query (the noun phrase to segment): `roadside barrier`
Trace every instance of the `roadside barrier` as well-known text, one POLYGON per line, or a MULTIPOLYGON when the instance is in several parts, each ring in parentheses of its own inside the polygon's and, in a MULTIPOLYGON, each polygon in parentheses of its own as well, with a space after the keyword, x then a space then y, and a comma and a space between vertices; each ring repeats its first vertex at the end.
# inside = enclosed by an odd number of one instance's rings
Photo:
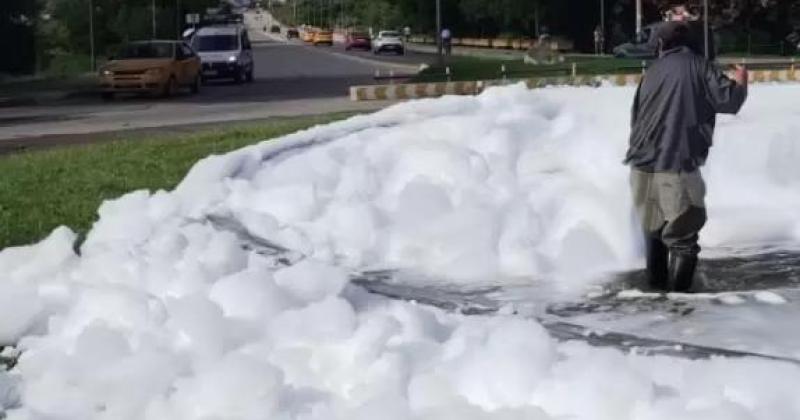
MULTIPOLYGON (((592 86, 596 87, 611 86, 637 86, 642 77, 642 73, 612 75, 544 77, 521 79, 478 81, 446 82, 351 86, 350 91, 350 98, 354 101, 383 100, 401 100, 423 98, 432 98, 447 95, 475 95, 480 93, 488 87, 524 82, 528 88, 532 89, 550 86, 592 86)), ((794 68, 779 70, 754 70, 750 72, 749 79, 751 83, 790 82, 800 82, 800 70, 794 68)))

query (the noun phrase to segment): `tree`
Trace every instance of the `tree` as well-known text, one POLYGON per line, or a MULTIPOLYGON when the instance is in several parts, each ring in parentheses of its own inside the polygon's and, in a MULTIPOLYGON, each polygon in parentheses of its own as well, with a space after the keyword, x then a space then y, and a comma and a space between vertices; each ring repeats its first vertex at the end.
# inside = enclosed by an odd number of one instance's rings
POLYGON ((0 72, 16 74, 21 73, 31 73, 35 67, 35 24, 40 6, 38 2, 30 0, 1 0, 0 5, 0 51, 13 51, 13 54, 7 54, 0 62, 0 72))

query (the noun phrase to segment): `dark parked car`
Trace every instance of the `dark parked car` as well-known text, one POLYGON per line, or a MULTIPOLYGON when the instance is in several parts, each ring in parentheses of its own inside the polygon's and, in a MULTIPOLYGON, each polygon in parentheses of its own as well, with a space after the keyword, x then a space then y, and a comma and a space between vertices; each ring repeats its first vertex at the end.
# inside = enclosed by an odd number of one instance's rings
POLYGON ((289 27, 286 32, 286 36, 288 39, 299 38, 300 36, 298 29, 293 27, 289 27))
POLYGON ((270 29, 270 32, 273 33, 280 33, 281 31, 281 29, 279 25, 272 25, 270 29))
POLYGON ((372 47, 370 36, 366 33, 362 32, 352 32, 347 35, 346 42, 346 50, 357 49, 363 49, 369 51, 372 47))
POLYGON ((626 43, 616 46, 613 50, 614 57, 621 58, 652 59, 657 57, 658 51, 658 44, 655 38, 656 29, 660 23, 646 26, 642 30, 642 34, 641 39, 626 43))

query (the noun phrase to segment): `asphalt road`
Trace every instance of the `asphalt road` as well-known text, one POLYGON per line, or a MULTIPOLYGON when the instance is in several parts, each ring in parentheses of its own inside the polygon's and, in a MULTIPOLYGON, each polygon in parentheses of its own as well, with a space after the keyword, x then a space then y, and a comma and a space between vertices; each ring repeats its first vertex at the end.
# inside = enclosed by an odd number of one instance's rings
POLYGON ((102 102, 98 95, 76 98, 45 105, 21 107, 0 108, 0 140, 83 134, 135 129, 260 119, 276 116, 286 116, 345 111, 374 110, 388 104, 350 102, 347 89, 352 85, 375 83, 376 71, 387 76, 391 70, 396 74, 411 74, 421 64, 429 60, 430 56, 411 54, 402 57, 384 56, 374 57, 371 53, 358 51, 346 52, 342 46, 326 47, 313 47, 297 41, 288 42, 271 39, 266 33, 254 35, 255 79, 253 83, 237 84, 226 80, 214 81, 202 87, 200 94, 192 95, 186 90, 167 100, 135 96, 122 97, 110 102, 102 102))

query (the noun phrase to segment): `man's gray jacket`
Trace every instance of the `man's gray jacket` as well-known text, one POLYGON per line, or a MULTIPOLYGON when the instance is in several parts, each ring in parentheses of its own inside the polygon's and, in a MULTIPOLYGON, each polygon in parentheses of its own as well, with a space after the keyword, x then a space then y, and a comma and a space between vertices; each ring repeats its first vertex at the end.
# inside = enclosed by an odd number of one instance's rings
POLYGON ((747 88, 737 84, 706 59, 694 53, 687 47, 679 47, 662 53, 661 57, 649 68, 638 89, 633 103, 630 144, 625 163, 645 172, 691 172, 704 164, 711 146, 717 113, 735 114, 739 111, 747 96, 747 88))

